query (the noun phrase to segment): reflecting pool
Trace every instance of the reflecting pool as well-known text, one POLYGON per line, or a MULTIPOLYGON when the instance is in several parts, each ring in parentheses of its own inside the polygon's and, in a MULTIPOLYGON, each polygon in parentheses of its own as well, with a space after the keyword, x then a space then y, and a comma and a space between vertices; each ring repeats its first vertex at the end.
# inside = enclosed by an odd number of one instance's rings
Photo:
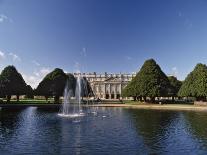
POLYGON ((139 154, 207 154, 207 113, 205 112, 182 111, 144 110, 120 108, 105 108, 83 109, 86 115, 82 117, 62 117, 58 116, 59 108, 46 108, 29 107, 25 108, 0 108, 0 155, 9 154, 58 154, 62 155, 75 154, 93 155, 91 154, 120 154, 118 155, 126 154, 130 155, 139 154), (90 113, 90 111, 96 111, 96 113, 90 113))

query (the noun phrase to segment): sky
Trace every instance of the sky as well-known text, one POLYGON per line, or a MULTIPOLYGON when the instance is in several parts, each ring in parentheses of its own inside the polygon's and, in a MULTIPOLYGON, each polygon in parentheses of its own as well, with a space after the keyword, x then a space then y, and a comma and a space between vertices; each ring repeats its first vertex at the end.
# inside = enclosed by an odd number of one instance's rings
POLYGON ((207 63, 207 0, 0 0, 0 70, 9 65, 14 65, 23 76, 26 82, 35 88, 45 75, 55 68, 61 68, 66 72, 74 72, 79 71, 83 72, 114 73, 128 73, 137 72, 141 67, 145 60, 152 58, 156 61, 167 75, 171 74, 176 75, 178 79, 184 80, 188 73, 194 68, 197 63, 207 63))

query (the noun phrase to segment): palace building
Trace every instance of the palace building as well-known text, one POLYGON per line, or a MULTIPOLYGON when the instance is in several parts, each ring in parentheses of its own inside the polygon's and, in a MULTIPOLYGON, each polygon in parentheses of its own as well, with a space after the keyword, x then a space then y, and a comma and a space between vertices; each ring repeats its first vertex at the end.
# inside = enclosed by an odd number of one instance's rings
MULTIPOLYGON (((136 73, 130 74, 121 74, 123 73, 117 74, 109 74, 106 72, 103 74, 98 74, 95 72, 93 73, 82 73, 81 76, 86 78, 90 84, 92 89, 95 96, 95 98, 106 99, 120 99, 123 88, 128 84, 128 82, 132 80, 132 78, 136 76, 136 73)), ((81 74, 79 73, 75 73, 73 75, 76 77, 81 74)))

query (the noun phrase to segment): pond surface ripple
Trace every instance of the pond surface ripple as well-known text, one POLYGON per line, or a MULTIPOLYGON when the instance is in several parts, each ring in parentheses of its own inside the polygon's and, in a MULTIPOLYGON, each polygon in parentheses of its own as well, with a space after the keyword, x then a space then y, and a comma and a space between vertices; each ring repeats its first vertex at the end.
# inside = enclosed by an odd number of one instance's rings
POLYGON ((85 116, 83 117, 62 117, 58 116, 59 109, 53 108, 48 109, 32 107, 26 108, 1 108, 0 113, 0 155, 9 154, 15 155, 20 154, 58 154, 62 155, 75 154, 82 154, 86 155, 97 154, 128 154, 132 155, 137 154, 207 154, 207 112, 180 111, 174 111, 144 110, 120 108, 96 108, 96 114, 91 113, 87 113, 88 109, 83 109, 85 116))

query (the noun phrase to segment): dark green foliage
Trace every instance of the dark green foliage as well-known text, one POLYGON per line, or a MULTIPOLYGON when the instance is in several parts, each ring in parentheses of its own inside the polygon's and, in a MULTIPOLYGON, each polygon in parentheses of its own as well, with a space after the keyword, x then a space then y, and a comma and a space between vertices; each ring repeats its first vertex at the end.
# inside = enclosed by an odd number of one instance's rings
POLYGON ((17 96, 17 100, 19 100, 19 96, 22 95, 26 94, 26 84, 23 78, 19 72, 18 74, 18 72, 14 66, 6 66, 8 67, 4 68, 0 76, 0 83, 1 95, 6 96, 7 96, 7 100, 9 103, 12 94, 17 96))
POLYGON ((91 87, 90 84, 86 78, 87 77, 83 77, 81 80, 81 91, 82 89, 81 96, 84 97, 88 97, 91 96, 89 97, 93 96, 93 92, 91 87))
POLYGON ((52 93, 50 89, 52 89, 50 87, 52 83, 53 82, 49 79, 45 77, 39 84, 35 90, 34 93, 35 91, 35 95, 41 96, 45 96, 46 100, 47 100, 49 96, 52 96, 52 93))
POLYGON ((206 100, 207 92, 207 66, 204 64, 198 63, 200 64, 197 64, 193 71, 189 74, 183 83, 179 91, 178 95, 182 97, 194 97, 198 100, 206 100))
POLYGON ((63 71, 62 69, 56 68, 56 69, 51 72, 52 73, 47 74, 45 78, 40 82, 35 92, 36 92, 36 95, 41 95, 46 97, 46 99, 50 96, 54 96, 56 104, 57 103, 59 102, 59 97, 63 95, 63 93, 65 86, 67 78, 67 76, 63 71))
MULTIPOLYGON (((80 95, 82 97, 86 97, 93 96, 93 92, 89 82, 87 81, 86 77, 84 77, 82 78, 81 76, 80 81, 80 92, 81 90, 80 95)), ((68 77, 67 82, 69 90, 73 93, 71 94, 70 95, 74 97, 75 95, 75 91, 79 91, 78 85, 77 85, 78 83, 77 82, 78 78, 76 78, 71 74, 67 74, 68 77)))
POLYGON ((141 69, 134 78, 129 84, 124 91, 124 95, 125 94, 128 96, 132 96, 136 95, 136 97, 150 97, 153 102, 155 98, 156 97, 160 97, 167 96, 168 94, 168 90, 170 86, 170 83, 167 77, 163 72, 159 66, 153 59, 150 59, 146 61, 145 62, 141 69))
POLYGON ((75 75, 73 75, 69 73, 67 75, 68 79, 67 77, 69 89, 72 90, 73 94, 70 95, 75 96, 76 82, 76 78, 73 76, 75 75))
MULTIPOLYGON (((45 96, 46 98, 46 99, 50 96, 54 96, 55 98, 55 102, 58 103, 59 101, 59 97, 63 95, 64 89, 66 85, 66 81, 67 82, 69 89, 72 90, 73 94, 70 95, 74 96, 75 95, 76 83, 76 78, 71 74, 66 74, 60 69, 55 69, 55 70, 48 74, 39 84, 36 90, 35 89, 35 94, 38 95, 45 96)), ((81 96, 83 97, 88 96, 90 93, 91 95, 92 90, 89 83, 86 79, 87 78, 82 78, 80 82, 81 82, 81 91, 82 89, 81 96)))
POLYGON ((34 92, 31 86, 29 85, 27 85, 26 88, 26 97, 29 98, 33 99, 34 97, 34 92))
POLYGON ((182 82, 178 80, 177 79, 177 78, 173 76, 169 76, 168 78, 170 82, 169 94, 170 98, 171 96, 174 101, 174 97, 177 97, 178 92, 182 84, 182 82))
POLYGON ((136 81, 134 77, 131 82, 129 82, 127 86, 123 89, 122 94, 123 97, 136 97, 137 95, 136 87, 135 83, 136 81))
POLYGON ((50 73, 50 75, 46 78, 49 78, 52 82, 51 87, 50 85, 50 90, 53 96, 55 96, 55 102, 58 103, 59 101, 59 97, 63 95, 63 92, 66 84, 67 76, 63 71, 64 70, 59 69, 55 69, 54 71, 50 73))

